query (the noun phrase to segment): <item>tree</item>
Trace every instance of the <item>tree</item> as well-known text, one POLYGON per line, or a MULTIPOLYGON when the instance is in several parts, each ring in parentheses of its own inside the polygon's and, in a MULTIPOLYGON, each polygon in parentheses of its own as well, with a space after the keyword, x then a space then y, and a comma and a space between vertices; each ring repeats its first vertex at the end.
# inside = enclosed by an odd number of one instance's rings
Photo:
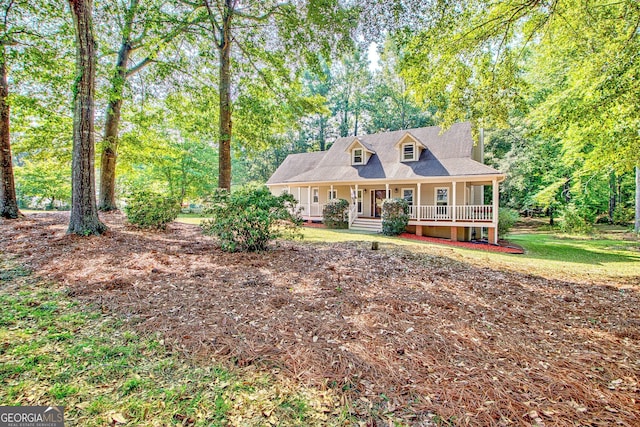
POLYGON ((638 55, 640 48, 640 8, 635 0, 608 2, 584 2, 577 0, 536 1, 502 0, 488 5, 482 1, 449 1, 426 30, 401 32, 398 37, 404 44, 403 72, 419 100, 426 100, 437 105, 440 111, 439 119, 446 125, 459 120, 473 119, 482 126, 493 125, 506 126, 510 117, 526 118, 531 134, 538 134, 547 139, 558 138, 563 149, 562 161, 573 170, 572 182, 579 176, 612 169, 618 174, 626 173, 640 163, 640 135, 637 131, 640 120, 640 112, 634 107, 640 103, 640 87, 637 83, 640 66, 638 55))
POLYGON ((11 2, 4 3, 1 10, 0 39, 0 217, 14 219, 20 216, 16 196, 10 138, 10 116, 8 70, 8 54, 7 50, 9 47, 17 44, 16 35, 23 32, 23 28, 12 28, 10 16, 13 8, 19 6, 11 2))
POLYGON ((96 49, 93 31, 92 14, 92 0, 69 0, 74 23, 76 38, 76 81, 74 87, 73 109, 74 113, 73 126, 72 183, 71 212, 68 233, 84 235, 93 234, 100 234, 106 230, 106 226, 98 218, 95 193, 94 158, 95 154, 94 135, 94 109, 96 49))
POLYGON ((112 74, 109 84, 104 131, 101 155, 99 201, 98 206, 100 210, 108 211, 116 208, 115 190, 116 176, 116 164, 119 141, 119 128, 125 88, 128 79, 155 61, 162 49, 177 36, 187 29, 192 23, 185 17, 180 16, 174 9, 175 14, 166 12, 163 3, 150 0, 144 5, 140 5, 140 0, 132 0, 120 11, 116 12, 121 23, 118 34, 119 38, 115 63, 111 70, 112 74), (132 61, 133 55, 141 51, 137 59, 132 61))
MULTIPOLYGON (((6 218, 14 219, 19 217, 20 213, 18 208, 15 188, 10 141, 10 109, 8 100, 9 88, 7 76, 6 49, 5 45, 11 43, 3 36, 0 42, 0 216, 6 218)), ((4 22, 10 6, 6 6, 4 22)))
MULTIPOLYGON (((256 77, 264 80, 271 91, 279 92, 295 79, 287 65, 286 59, 294 60, 297 56, 317 63, 316 50, 328 52, 336 37, 341 44, 340 34, 344 36, 351 25, 349 21, 350 16, 341 10, 336 0, 312 0, 296 5, 274 1, 254 2, 245 3, 238 0, 201 0, 197 2, 183 0, 184 3, 193 5, 199 10, 203 10, 209 25, 208 33, 218 58, 219 86, 219 133, 218 137, 219 161, 219 173, 218 184, 220 188, 231 189, 232 99, 232 88, 233 84, 232 61, 233 53, 243 57, 246 66, 253 69, 256 77), (317 29, 329 27, 333 29, 330 39, 317 29), (274 76, 278 77, 279 86, 272 85, 274 76), (275 73, 267 73, 268 70, 275 70, 275 73)), ((237 59, 236 64, 242 63, 237 59)))

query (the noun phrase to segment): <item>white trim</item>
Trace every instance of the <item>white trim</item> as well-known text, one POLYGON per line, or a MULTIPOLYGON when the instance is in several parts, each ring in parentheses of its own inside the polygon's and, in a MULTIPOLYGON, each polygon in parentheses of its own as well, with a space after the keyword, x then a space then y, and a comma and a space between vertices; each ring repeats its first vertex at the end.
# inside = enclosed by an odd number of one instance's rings
POLYGON ((417 159, 417 144, 414 142, 408 142, 401 144, 400 154, 401 160, 401 162, 405 162, 416 161, 417 159), (405 158, 405 147, 410 147, 408 146, 412 147, 412 157, 410 158, 405 158))
POLYGON ((352 165, 364 165, 365 163, 365 150, 362 148, 353 148, 351 152, 352 154, 351 159, 352 157, 352 165), (356 160, 357 154, 356 156, 356 151, 360 152, 359 156, 361 161, 357 162, 356 160))
POLYGON ((434 205, 437 206, 438 206, 438 190, 446 190, 447 192, 447 198, 446 205, 442 205, 444 206, 448 206, 450 203, 449 204, 450 194, 450 189, 447 185, 447 187, 441 187, 434 187, 434 205))
POLYGON ((411 191, 412 195, 411 198, 411 205, 415 205, 416 204, 415 193, 415 188, 411 187, 403 187, 405 188, 401 188, 401 197, 406 200, 405 197, 404 192, 407 191, 411 191))

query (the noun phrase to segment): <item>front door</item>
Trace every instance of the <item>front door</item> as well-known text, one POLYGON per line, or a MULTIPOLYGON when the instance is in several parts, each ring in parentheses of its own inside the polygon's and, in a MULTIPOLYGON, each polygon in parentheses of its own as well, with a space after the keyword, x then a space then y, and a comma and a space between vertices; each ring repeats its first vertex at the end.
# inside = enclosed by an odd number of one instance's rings
POLYGON ((372 208, 371 210, 373 218, 380 218, 382 210, 382 204, 386 197, 386 190, 372 190, 373 195, 371 200, 372 204, 372 208))

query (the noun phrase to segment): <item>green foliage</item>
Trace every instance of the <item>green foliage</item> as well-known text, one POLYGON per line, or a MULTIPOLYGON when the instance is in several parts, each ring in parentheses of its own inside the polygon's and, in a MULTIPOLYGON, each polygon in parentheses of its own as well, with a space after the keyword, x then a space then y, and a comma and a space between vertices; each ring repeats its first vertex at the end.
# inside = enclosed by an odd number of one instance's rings
POLYGON ((592 224, 586 220, 584 216, 581 215, 579 210, 573 205, 569 205, 564 209, 563 220, 560 227, 563 232, 568 233, 589 234, 594 231, 592 224))
POLYGON ((292 195, 285 193, 279 196, 273 195, 266 186, 244 186, 235 191, 218 190, 213 196, 210 205, 204 212, 212 218, 202 222, 201 227, 205 234, 214 235, 219 238, 222 249, 229 252, 242 251, 261 251, 266 250, 270 241, 282 236, 299 236, 298 228, 301 223, 300 217, 294 210, 296 201, 292 195))
POLYGON ((382 232, 386 235, 398 235, 404 232, 408 224, 409 218, 409 206, 406 200, 402 199, 385 199, 382 205, 382 232))
POLYGON ((34 208, 43 208, 52 209, 60 205, 67 206, 70 200, 71 191, 70 172, 70 165, 53 160, 32 161, 24 160, 21 165, 15 168, 16 182, 16 190, 22 206, 34 208))
POLYGON ((139 190, 133 192, 127 199, 127 203, 124 209, 130 223, 144 229, 165 229, 167 224, 175 220, 180 212, 180 205, 177 200, 148 190, 139 190))
POLYGON ((614 224, 627 226, 627 225, 634 220, 635 216, 635 212, 633 208, 627 208, 621 205, 617 205, 615 209, 613 215, 613 220, 614 224))
POLYGON ((323 207, 323 222, 328 229, 344 229, 348 228, 348 214, 349 202, 344 199, 333 199, 323 207))
POLYGON ((502 236, 510 231, 519 218, 518 212, 516 210, 507 208, 500 208, 499 211, 498 235, 502 236))

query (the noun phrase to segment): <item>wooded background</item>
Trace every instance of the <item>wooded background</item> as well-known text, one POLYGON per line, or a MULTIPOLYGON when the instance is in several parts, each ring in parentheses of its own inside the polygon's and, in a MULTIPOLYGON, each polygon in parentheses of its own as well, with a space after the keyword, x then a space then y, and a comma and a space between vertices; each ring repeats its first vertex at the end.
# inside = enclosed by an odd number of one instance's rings
POLYGON ((11 192, 13 186, 18 207, 69 207, 71 203, 74 115, 87 74, 79 68, 78 6, 90 10, 89 32, 95 40, 95 74, 91 114, 80 120, 96 122, 90 133, 97 147, 86 167, 96 167, 97 207, 112 210, 127 193, 141 187, 155 189, 187 203, 197 203, 219 186, 225 188, 252 182, 264 183, 288 153, 326 150, 337 137, 434 125, 446 127, 457 121, 471 120, 477 133, 484 128, 486 161, 508 175, 500 191, 501 205, 527 213, 560 214, 564 211, 588 221, 633 221, 637 179, 633 170, 640 162, 640 5, 634 0, 606 2, 574 0, 503 0, 488 5, 483 1, 345 1, 329 0, 240 2, 236 0, 107 0, 94 4, 89 0, 2 0, 0 8, 0 94, 2 182, 0 197, 3 217, 17 216, 11 192))

